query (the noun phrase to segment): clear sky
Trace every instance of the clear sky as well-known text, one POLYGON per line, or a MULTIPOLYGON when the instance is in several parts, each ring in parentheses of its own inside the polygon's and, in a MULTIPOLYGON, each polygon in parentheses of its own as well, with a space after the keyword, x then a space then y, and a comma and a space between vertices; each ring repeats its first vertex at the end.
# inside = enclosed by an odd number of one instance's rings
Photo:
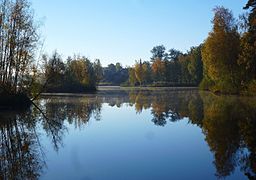
POLYGON ((211 28, 212 10, 216 5, 222 5, 232 10, 236 17, 244 11, 242 7, 246 4, 247 0, 32 0, 32 6, 35 11, 36 17, 43 22, 42 33, 45 40, 44 47, 45 52, 50 54, 56 49, 65 59, 68 55, 79 54, 84 55, 92 60, 99 58, 104 66, 110 63, 121 62, 122 66, 131 65, 138 59, 149 60, 151 55, 150 51, 154 46, 164 44, 167 49, 174 48, 185 52, 192 46, 198 45, 203 42, 211 28))

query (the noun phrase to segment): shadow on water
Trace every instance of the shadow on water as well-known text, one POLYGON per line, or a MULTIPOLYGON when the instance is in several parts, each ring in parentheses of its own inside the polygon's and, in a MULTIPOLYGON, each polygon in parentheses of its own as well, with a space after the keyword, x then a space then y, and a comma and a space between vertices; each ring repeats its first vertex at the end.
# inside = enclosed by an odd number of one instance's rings
POLYGON ((158 126, 164 126, 169 122, 183 121, 186 116, 190 123, 201 128, 207 143, 214 157, 213 163, 216 169, 216 177, 220 178, 229 177, 237 168, 249 179, 256 179, 256 169, 256 99, 252 98, 232 96, 217 96, 209 93, 199 92, 195 90, 173 91, 167 91, 137 90, 135 91, 117 91, 110 93, 106 92, 80 97, 46 97, 38 101, 36 104, 40 109, 32 107, 26 112, 0 112, 1 153, 0 157, 1 161, 0 166, 0 179, 38 179, 43 173, 46 168, 44 149, 40 142, 40 135, 39 131, 46 133, 49 140, 57 152, 62 146, 62 139, 68 130, 64 123, 72 124, 77 128, 83 128, 90 120, 92 116, 99 121, 101 120, 101 111, 103 103, 111 106, 121 107, 124 103, 134 108, 138 114, 145 110, 150 110, 152 123, 158 126))

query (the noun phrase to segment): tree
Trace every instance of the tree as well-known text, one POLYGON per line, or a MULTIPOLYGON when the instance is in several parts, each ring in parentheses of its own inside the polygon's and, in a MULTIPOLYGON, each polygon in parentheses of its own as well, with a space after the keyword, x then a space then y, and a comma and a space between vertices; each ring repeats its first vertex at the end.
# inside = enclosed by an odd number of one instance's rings
POLYGON ((97 85, 103 77, 103 69, 101 63, 99 59, 96 59, 93 65, 93 67, 95 72, 96 80, 97 85))
POLYGON ((144 75, 145 75, 143 70, 143 66, 141 60, 141 58, 139 62, 136 62, 134 69, 135 70, 135 74, 136 78, 140 84, 141 86, 143 82, 145 77, 144 75))
POLYGON ((256 0, 248 0, 248 1, 245 7, 243 8, 246 9, 250 9, 249 20, 248 18, 249 22, 249 28, 250 38, 251 36, 250 42, 256 46, 255 44, 256 42, 256 19, 255 21, 256 17, 256 0))
POLYGON ((179 61, 179 57, 183 55, 183 53, 175 49, 171 49, 167 52, 169 52, 168 57, 169 63, 168 61, 166 72, 167 70, 166 76, 168 81, 172 83, 179 83, 179 82, 181 78, 181 67, 179 61))
POLYGON ((53 89, 60 85, 63 81, 64 80, 65 66, 63 61, 60 55, 57 51, 54 51, 50 58, 45 53, 42 57, 42 58, 44 62, 44 68, 43 72, 44 76, 44 85, 42 85, 42 91, 44 91, 46 87, 46 89, 53 89))
POLYGON ((186 54, 186 55, 179 56, 180 72, 180 78, 179 80, 181 84, 190 84, 191 82, 191 75, 190 75, 188 67, 190 62, 190 58, 189 55, 186 54))
POLYGON ((255 48, 250 42, 250 33, 246 32, 242 35, 240 42, 240 45, 241 49, 239 55, 238 62, 240 69, 241 84, 242 86, 246 86, 252 80, 256 78, 256 59, 255 61, 256 55, 255 48))
POLYGON ((204 68, 205 72, 210 79, 215 83, 211 90, 223 92, 228 93, 237 93, 239 84, 237 77, 238 67, 237 61, 239 52, 240 39, 239 34, 237 31, 237 26, 233 17, 232 12, 227 9, 223 7, 217 7, 213 10, 215 14, 212 22, 213 24, 213 28, 212 32, 210 32, 208 37, 204 44, 202 51, 202 55, 204 64, 204 68))
POLYGON ((153 62, 152 66, 152 70, 154 79, 154 81, 165 81, 165 73, 166 69, 164 61, 163 61, 159 58, 158 58, 153 62))
POLYGON ((39 40, 39 36, 37 30, 38 28, 34 20, 33 14, 31 9, 30 4, 27 0, 2 0, 0 3, 0 82, 1 88, 5 89, 5 91, 12 94, 25 93, 29 87, 25 86, 24 82, 27 78, 35 60, 34 57, 36 48, 39 40))
POLYGON ((144 76, 144 81, 147 85, 148 84, 152 82, 152 75, 150 63, 148 61, 144 61, 142 65, 143 72, 144 76))
POLYGON ((152 55, 151 60, 153 62, 158 59, 162 60, 166 58, 167 57, 167 53, 165 51, 166 49, 163 45, 159 45, 159 46, 152 47, 154 48, 151 50, 152 55))
POLYGON ((241 38, 241 42, 240 47, 241 45, 241 50, 239 56, 238 62, 241 68, 241 74, 242 86, 245 86, 249 91, 256 92, 255 84, 256 84, 255 80, 256 78, 256 1, 254 0, 249 0, 244 8, 245 9, 249 9, 250 11, 248 19, 244 18, 243 19, 246 29, 241 38))
POLYGON ((202 45, 199 45, 201 46, 191 48, 189 54, 188 52, 189 60, 188 70, 191 76, 191 81, 197 85, 200 83, 203 77, 203 65, 201 53, 202 45))
POLYGON ((181 51, 175 49, 171 49, 167 52, 169 52, 168 56, 168 60, 176 62, 174 61, 178 61, 179 56, 183 55, 181 51))
POLYGON ((101 84, 112 85, 119 85, 123 83, 128 82, 129 76, 129 72, 128 68, 126 68, 122 67, 120 63, 116 63, 116 65, 112 64, 107 65, 109 66, 103 68, 103 77, 101 81, 101 84))
POLYGON ((60 55, 57 51, 54 51, 51 57, 49 58, 48 59, 47 55, 43 55, 45 69, 44 73, 46 82, 50 84, 55 84, 62 81, 63 76, 65 71, 65 66, 62 59, 60 55))
POLYGON ((137 81, 135 73, 135 69, 133 68, 129 68, 129 84, 133 86, 135 86, 137 82, 137 81))

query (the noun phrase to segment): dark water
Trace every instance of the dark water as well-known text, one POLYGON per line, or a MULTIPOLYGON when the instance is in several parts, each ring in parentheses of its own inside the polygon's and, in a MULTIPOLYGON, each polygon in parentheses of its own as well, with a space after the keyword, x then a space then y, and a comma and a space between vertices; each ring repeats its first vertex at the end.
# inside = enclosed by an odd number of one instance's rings
POLYGON ((34 106, 26 112, 0 112, 0 144, 1 148, 0 161, 0 179, 82 179, 86 180, 107 179, 185 179, 256 179, 256 99, 251 97, 218 96, 193 90, 173 91, 166 90, 150 91, 102 91, 97 94, 88 95, 81 97, 46 97, 36 102, 39 109, 34 106))

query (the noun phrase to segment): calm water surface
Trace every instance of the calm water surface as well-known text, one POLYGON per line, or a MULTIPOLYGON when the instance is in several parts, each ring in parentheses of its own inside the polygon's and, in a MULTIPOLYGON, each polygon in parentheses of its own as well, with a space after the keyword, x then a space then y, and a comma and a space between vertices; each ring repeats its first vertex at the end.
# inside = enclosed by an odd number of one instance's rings
POLYGON ((116 90, 112 91, 108 90, 101 91, 97 94, 85 95, 81 97, 44 97, 36 102, 38 109, 34 106, 25 112, 0 112, 0 145, 1 149, 0 160, 0 179, 81 179, 85 180, 112 179, 120 180, 125 179, 212 179, 256 179, 256 99, 251 97, 219 96, 193 90, 185 90, 173 91, 166 90, 116 90))

